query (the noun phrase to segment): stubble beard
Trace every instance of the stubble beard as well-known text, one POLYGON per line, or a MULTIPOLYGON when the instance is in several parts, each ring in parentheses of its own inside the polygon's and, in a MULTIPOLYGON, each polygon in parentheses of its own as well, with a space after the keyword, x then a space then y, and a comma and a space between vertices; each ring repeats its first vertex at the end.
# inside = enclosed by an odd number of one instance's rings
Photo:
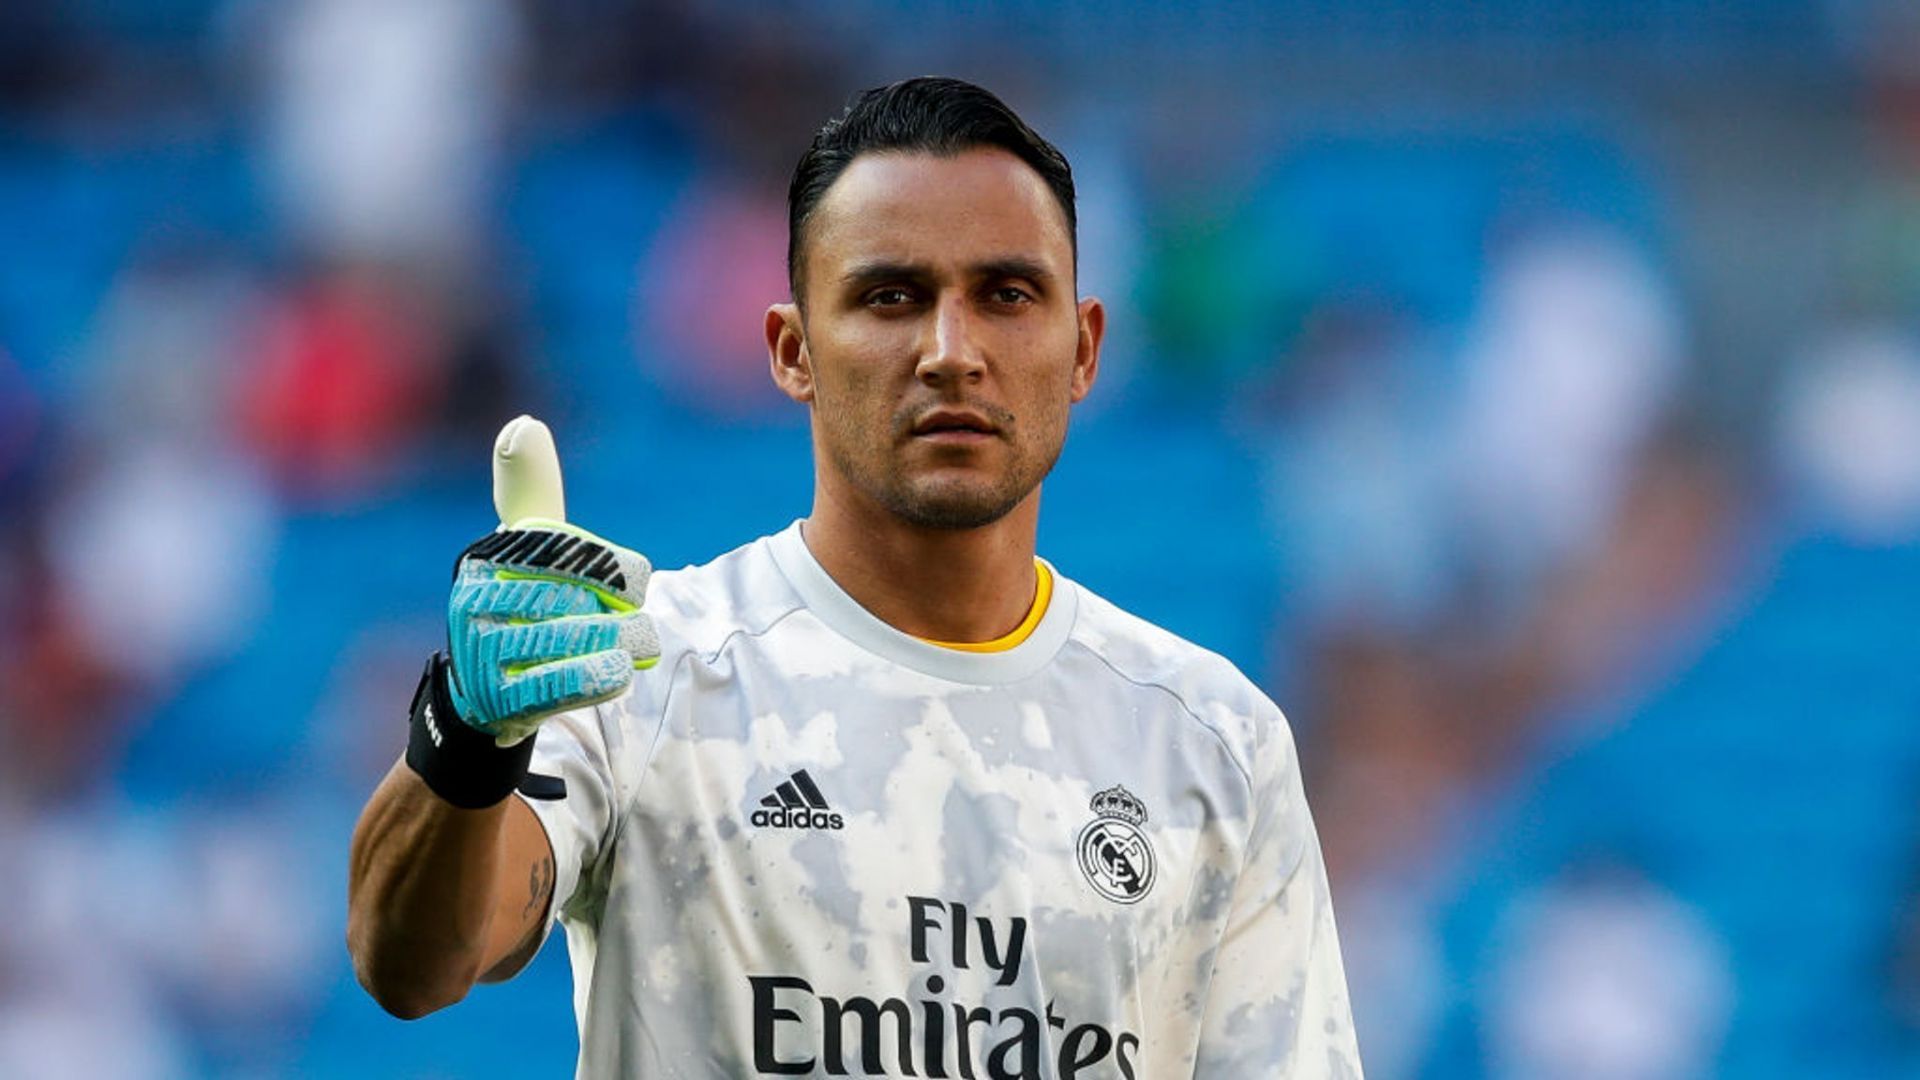
POLYGON ((855 487, 897 519, 920 528, 943 531, 962 531, 985 527, 1002 519, 1026 499, 1050 470, 1062 447, 1058 443, 1043 451, 1044 461, 1031 460, 1014 436, 1014 418, 1003 410, 985 410, 999 428, 1008 463, 1000 478, 976 483, 939 477, 915 477, 903 466, 902 455, 895 451, 910 437, 911 417, 906 410, 896 416, 890 430, 883 432, 839 432, 840 437, 825 440, 835 469, 855 487), (864 461, 849 450, 854 446, 884 445, 889 452, 864 461))
POLYGON ((935 482, 918 485, 895 475, 874 494, 885 508, 896 517, 920 528, 944 531, 963 531, 984 527, 1002 519, 1024 499, 1031 486, 1020 489, 1011 484, 1003 484, 986 491, 969 486, 935 482))

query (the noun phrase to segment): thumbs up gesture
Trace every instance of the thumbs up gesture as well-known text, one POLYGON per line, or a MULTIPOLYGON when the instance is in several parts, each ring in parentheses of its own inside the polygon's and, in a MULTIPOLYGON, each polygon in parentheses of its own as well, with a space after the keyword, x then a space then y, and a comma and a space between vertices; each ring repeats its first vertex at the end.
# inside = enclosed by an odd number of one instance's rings
POLYGON ((523 415, 502 428, 493 455, 494 501, 501 528, 470 545, 458 560, 448 610, 450 700, 461 720, 507 747, 525 740, 550 715, 612 699, 628 688, 635 670, 653 666, 661 652, 652 619, 640 610, 651 569, 647 559, 566 522, 562 481, 553 438, 544 423, 523 415))

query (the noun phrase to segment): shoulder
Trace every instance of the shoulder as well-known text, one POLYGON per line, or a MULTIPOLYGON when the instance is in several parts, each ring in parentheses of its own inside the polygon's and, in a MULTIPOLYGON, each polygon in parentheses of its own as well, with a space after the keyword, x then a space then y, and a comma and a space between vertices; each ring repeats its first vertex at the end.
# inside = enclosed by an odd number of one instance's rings
POLYGON ((1275 764, 1275 756, 1292 759, 1292 734, 1285 716, 1271 698, 1229 660, 1121 608, 1083 586, 1067 582, 1077 593, 1078 613, 1068 646, 1091 656, 1116 676, 1145 690, 1161 693, 1175 701, 1191 720, 1218 739, 1252 784, 1257 787, 1275 764))
POLYGON ((770 537, 761 537, 703 564, 656 572, 650 583, 644 607, 661 631, 663 650, 677 644, 683 649, 709 655, 723 648, 728 639, 737 633, 760 634, 805 604, 778 567, 770 551, 770 537))
POLYGON ((1246 712, 1279 711, 1267 696, 1229 660, 1121 608, 1080 584, 1068 583, 1077 593, 1078 615, 1069 642, 1089 652, 1121 678, 1144 686, 1161 687, 1195 712, 1221 705, 1246 712))

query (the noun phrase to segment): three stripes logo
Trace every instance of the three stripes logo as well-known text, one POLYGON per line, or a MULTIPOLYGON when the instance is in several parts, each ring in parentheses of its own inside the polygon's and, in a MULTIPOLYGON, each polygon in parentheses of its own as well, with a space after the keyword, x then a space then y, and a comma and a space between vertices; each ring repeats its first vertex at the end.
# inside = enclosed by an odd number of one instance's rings
POLYGON ((778 785, 773 793, 761 798, 759 808, 750 817, 751 824, 757 827, 840 830, 844 828, 843 815, 831 811, 823 795, 806 770, 802 769, 778 785))

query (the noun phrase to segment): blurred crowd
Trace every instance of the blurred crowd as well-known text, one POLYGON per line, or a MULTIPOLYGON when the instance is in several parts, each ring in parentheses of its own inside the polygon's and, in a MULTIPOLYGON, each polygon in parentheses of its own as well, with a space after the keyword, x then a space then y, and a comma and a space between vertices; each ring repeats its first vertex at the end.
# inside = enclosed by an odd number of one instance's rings
POLYGON ((1042 552, 1092 588, 1227 655, 1265 685, 1293 719, 1333 883, 1367 1069, 1373 1077, 1889 1077, 1920 1069, 1920 636, 1920 14, 1902 0, 1599 3, 1233 3, 1201 13, 1072 2, 1047 8, 843 0, 798 15, 768 3, 462 0, 13 0, 0 9, 0 710, 0 846, 14 882, 0 929, 0 1077, 501 1076, 569 1069, 574 1046, 563 948, 445 1015, 403 1026, 359 994, 342 945, 346 839, 361 802, 401 749, 404 701, 441 624, 450 559, 491 522, 482 454, 505 418, 534 411, 559 433, 577 515, 670 565, 704 560, 806 511, 806 421, 766 379, 759 312, 784 296, 785 180, 812 130, 857 88, 937 70, 992 86, 1068 152, 1081 188, 1081 285, 1114 313, 1105 370, 1049 489, 1042 552))

